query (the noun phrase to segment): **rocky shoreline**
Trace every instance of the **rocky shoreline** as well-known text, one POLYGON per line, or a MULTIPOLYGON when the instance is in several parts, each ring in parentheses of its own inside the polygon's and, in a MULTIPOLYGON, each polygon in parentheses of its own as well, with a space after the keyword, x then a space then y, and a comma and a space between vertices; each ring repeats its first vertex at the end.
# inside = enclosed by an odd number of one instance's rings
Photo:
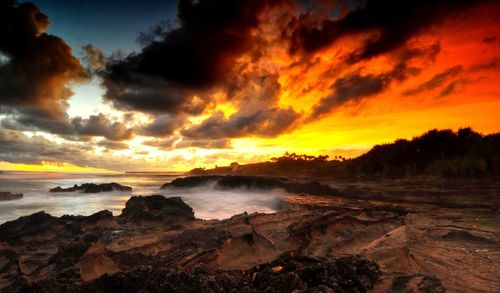
POLYGON ((282 210, 272 214, 244 213, 225 220, 203 220, 195 218, 194 211, 178 197, 166 198, 160 195, 131 197, 120 215, 114 216, 107 210, 88 216, 70 216, 54 217, 42 212, 0 225, 0 292, 101 292, 120 291, 137 292, 143 289, 152 292, 198 292, 202 287, 208 292, 359 292, 441 292, 448 291, 495 292, 500 284, 497 277, 500 254, 500 235, 498 207, 495 200, 489 203, 490 208, 472 205, 467 208, 433 203, 427 198, 419 202, 406 200, 398 203, 381 198, 361 199, 357 195, 351 196, 338 186, 279 178, 232 177, 190 178, 175 181, 163 187, 181 189, 208 184, 219 184, 219 188, 286 188, 284 182, 290 182, 289 189, 304 190, 306 186, 319 186, 319 194, 309 187, 308 192, 282 198, 282 210), (338 191, 331 195, 319 195, 326 188, 338 191))

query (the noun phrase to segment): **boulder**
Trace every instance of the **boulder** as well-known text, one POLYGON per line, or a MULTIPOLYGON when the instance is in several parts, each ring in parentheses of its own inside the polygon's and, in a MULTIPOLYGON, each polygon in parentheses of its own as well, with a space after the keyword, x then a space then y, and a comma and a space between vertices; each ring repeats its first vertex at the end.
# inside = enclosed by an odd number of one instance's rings
POLYGON ((132 196, 127 202, 125 207, 122 211, 120 217, 125 219, 136 220, 160 220, 168 222, 190 221, 195 219, 193 209, 188 205, 179 197, 166 198, 161 195, 153 195, 151 196, 132 196))
POLYGON ((36 234, 40 232, 45 229, 47 229, 57 222, 57 218, 54 217, 42 211, 28 216, 21 217, 16 220, 7 222, 1 225, 0 226, 0 241, 12 239, 19 239, 25 236, 36 234))
POLYGON ((4 201, 15 200, 23 198, 23 194, 14 194, 10 192, 6 192, 0 191, 0 201, 4 201))
POLYGON ((93 183, 86 183, 79 186, 75 184, 73 187, 67 188, 63 188, 59 186, 49 190, 51 192, 69 192, 80 191, 84 193, 95 193, 115 191, 128 191, 128 192, 132 191, 132 187, 126 186, 114 182, 112 183, 95 184, 93 183))

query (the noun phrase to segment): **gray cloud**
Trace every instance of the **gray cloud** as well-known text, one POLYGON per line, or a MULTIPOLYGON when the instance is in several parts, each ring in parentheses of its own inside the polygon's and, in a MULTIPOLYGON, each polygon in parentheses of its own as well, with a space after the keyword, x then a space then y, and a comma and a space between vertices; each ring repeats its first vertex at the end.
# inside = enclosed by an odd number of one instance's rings
POLYGON ((323 117, 335 108, 348 103, 356 103, 370 97, 381 93, 387 89, 393 81, 402 82, 412 76, 416 76, 421 72, 421 68, 408 65, 413 59, 419 59, 426 63, 433 63, 441 48, 439 42, 429 46, 419 47, 406 47, 393 53, 394 64, 393 68, 390 71, 379 74, 367 74, 363 75, 358 72, 353 72, 336 79, 331 86, 332 92, 330 95, 323 98, 313 108, 313 112, 306 118, 306 122, 314 121, 323 117))
POLYGON ((163 115, 156 116, 153 122, 147 125, 141 127, 138 131, 138 133, 145 136, 160 137, 165 137, 172 134, 175 130, 181 127, 186 121, 185 117, 179 116, 174 116, 165 114, 163 115))
POLYGON ((197 148, 214 149, 227 149, 231 148, 231 141, 228 139, 205 139, 200 140, 194 139, 196 140, 186 139, 186 138, 176 144, 175 147, 179 149, 184 148, 193 147, 197 148))
POLYGON ((88 63, 91 69, 97 70, 101 70, 105 68, 106 64, 106 58, 103 53, 101 49, 96 47, 91 44, 87 44, 87 45, 82 46, 82 51, 83 49, 84 55, 83 60, 88 63))
POLYGON ((273 137, 290 130, 294 128, 295 124, 302 115, 289 108, 285 109, 278 107, 277 103, 280 90, 280 85, 277 80, 278 76, 269 74, 259 75, 250 75, 242 75, 242 76, 228 85, 228 99, 238 105, 238 111, 227 118, 222 112, 218 111, 200 124, 182 130, 181 134, 190 138, 210 138, 214 139, 233 138, 247 136, 262 136, 273 137))
POLYGON ((134 134, 132 130, 126 127, 123 123, 119 122, 114 122, 110 121, 108 117, 101 113, 97 115, 92 115, 87 119, 83 119, 79 117, 73 119, 71 123, 76 134, 83 136, 101 136, 106 138, 110 140, 127 140, 131 138, 134 134))
POLYGON ((16 1, 0 1, 0 54, 6 56, 4 62, 0 63, 0 112, 5 113, 15 113, 24 117, 19 122, 50 124, 50 119, 57 123, 66 117, 67 101, 72 94, 71 90, 67 86, 69 82, 80 82, 88 78, 88 73, 80 64, 77 58, 72 55, 70 47, 61 39, 55 36, 45 33, 49 25, 49 18, 40 11, 38 7, 29 2, 20 4, 16 1))
POLYGON ((419 85, 414 88, 404 91, 403 94, 404 96, 408 96, 420 94, 434 89, 440 86, 448 80, 458 75, 463 69, 462 65, 458 65, 449 68, 435 75, 427 81, 419 85))
POLYGON ((238 112, 225 119, 224 113, 218 112, 198 125, 192 127, 181 132, 184 136, 192 138, 210 138, 214 139, 227 138, 234 138, 246 136, 267 136, 272 137, 291 129, 300 115, 290 108, 288 109, 272 108, 270 109, 264 109, 248 114, 238 112))
POLYGON ((98 142, 97 145, 103 147, 107 149, 116 150, 121 150, 128 149, 128 145, 122 142, 104 139, 98 142))

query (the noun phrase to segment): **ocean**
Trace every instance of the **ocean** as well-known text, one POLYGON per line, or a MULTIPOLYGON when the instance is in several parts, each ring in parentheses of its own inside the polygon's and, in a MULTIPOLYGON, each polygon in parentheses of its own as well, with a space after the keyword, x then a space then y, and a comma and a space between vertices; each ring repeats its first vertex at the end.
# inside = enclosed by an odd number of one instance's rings
POLYGON ((254 213, 252 212, 270 213, 275 211, 279 198, 285 193, 279 190, 268 192, 241 190, 221 191, 215 190, 210 186, 181 190, 161 190, 160 186, 184 175, 176 172, 154 173, 87 174, 75 173, 30 172, 14 171, 1 171, 0 176, 0 191, 6 191, 25 194, 22 199, 9 201, 0 201, 0 224, 12 220, 41 211, 48 213, 54 216, 71 215, 89 215, 102 210, 109 210, 116 216, 120 214, 127 200, 134 195, 147 195, 160 194, 166 197, 179 196, 194 209, 196 217, 203 219, 224 219, 243 212, 254 213), (75 184, 92 183, 109 183, 114 182, 133 187, 133 192, 120 192, 116 191, 92 194, 86 194, 77 192, 57 193, 50 193, 49 189, 59 186, 64 187, 70 187, 75 184))

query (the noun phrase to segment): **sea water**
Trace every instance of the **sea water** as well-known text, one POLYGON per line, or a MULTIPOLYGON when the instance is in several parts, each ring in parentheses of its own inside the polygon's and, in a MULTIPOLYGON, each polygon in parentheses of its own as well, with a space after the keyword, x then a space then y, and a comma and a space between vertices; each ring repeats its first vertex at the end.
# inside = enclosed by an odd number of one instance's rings
POLYGON ((246 190, 240 189, 225 191, 216 190, 210 185, 194 188, 178 190, 161 190, 160 186, 184 175, 176 172, 154 173, 87 174, 67 173, 35 172, 4 171, 0 175, 0 191, 25 194, 22 199, 9 201, 0 201, 0 224, 12 220, 41 211, 48 213, 54 216, 71 215, 89 215, 102 210, 109 210, 116 216, 120 214, 127 200, 134 195, 147 195, 160 194, 166 197, 179 196, 194 209, 196 217, 204 219, 224 219, 243 212, 254 213, 252 212, 270 213, 276 210, 278 198, 285 193, 279 190, 271 191, 246 190), (76 184, 91 183, 108 183, 114 182, 133 187, 133 192, 122 192, 116 191, 91 194, 76 192, 52 193, 48 191, 56 186, 71 187, 76 184))

